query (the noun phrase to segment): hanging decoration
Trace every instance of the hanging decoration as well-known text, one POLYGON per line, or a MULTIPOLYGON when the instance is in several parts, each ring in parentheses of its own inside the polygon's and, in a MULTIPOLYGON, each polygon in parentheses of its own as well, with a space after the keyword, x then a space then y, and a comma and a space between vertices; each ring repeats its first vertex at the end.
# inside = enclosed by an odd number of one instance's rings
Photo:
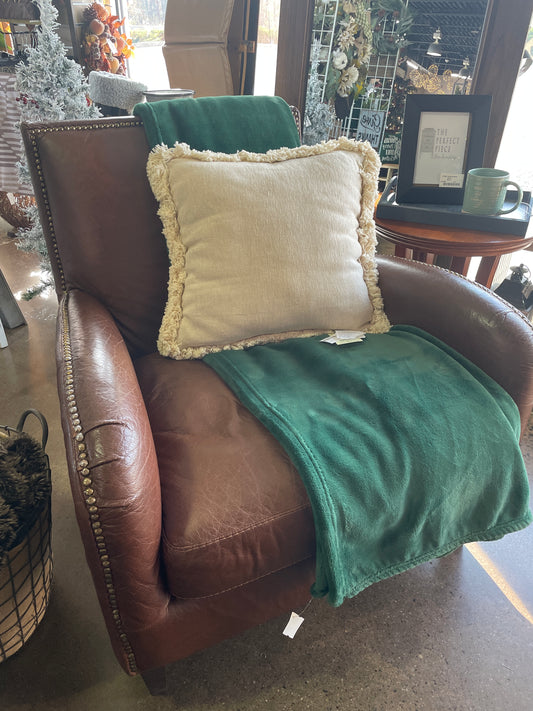
POLYGON ((350 104, 359 96, 365 87, 371 55, 395 54, 401 48, 408 44, 406 36, 414 20, 414 14, 409 10, 405 0, 373 0, 369 3, 362 0, 338 3, 324 0, 316 6, 315 27, 323 27, 333 32, 332 49, 325 84, 325 97, 328 101, 346 98, 350 104), (387 18, 393 17, 394 27, 392 32, 383 33, 383 26, 387 18))
POLYGON ((407 35, 413 24, 415 17, 414 13, 410 10, 407 3, 402 0, 375 0, 372 4, 374 11, 372 15, 373 47, 374 53, 378 55, 394 54, 399 50, 409 45, 407 35), (382 31, 385 20, 389 13, 391 14, 394 22, 394 28, 392 32, 384 34, 382 31))
POLYGON ((105 71, 113 74, 126 75, 126 59, 133 55, 133 41, 120 31, 125 19, 120 20, 118 16, 112 15, 108 8, 97 2, 94 2, 82 12, 84 24, 82 29, 84 62, 89 71, 105 71))
POLYGON ((372 49, 372 38, 371 15, 366 2, 359 0, 355 2, 344 2, 338 10, 331 59, 325 85, 325 99, 330 100, 335 100, 337 96, 352 101, 362 92, 365 82, 372 49))
POLYGON ((454 89, 455 79, 452 75, 452 71, 448 69, 444 71, 440 76, 438 73, 439 69, 436 64, 432 64, 427 70, 422 67, 418 67, 409 72, 408 77, 411 82, 416 89, 422 89, 430 94, 450 94, 454 93, 454 89))
POLYGON ((398 52, 408 44, 407 33, 414 20, 414 15, 407 9, 407 0, 315 0, 314 36, 321 46, 317 74, 324 84, 322 102, 331 104, 338 120, 335 129, 339 134, 352 135, 357 131, 360 111, 364 109, 386 112, 392 88, 398 52))

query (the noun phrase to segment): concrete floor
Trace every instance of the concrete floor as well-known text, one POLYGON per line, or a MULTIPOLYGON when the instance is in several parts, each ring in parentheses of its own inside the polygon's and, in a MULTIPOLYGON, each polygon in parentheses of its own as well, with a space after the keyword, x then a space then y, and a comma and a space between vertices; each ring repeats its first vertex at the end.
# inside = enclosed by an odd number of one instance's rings
MULTIPOLYGON (((7 332, 10 347, 0 350, 0 423, 15 424, 22 409, 33 406, 43 411, 50 425, 49 451, 53 476, 53 540, 55 579, 49 609, 37 632, 21 651, 0 666, 0 710, 5 711, 113 711, 181 709, 185 711, 251 711, 267 709, 310 709, 314 711, 532 711, 533 699, 533 526, 496 542, 464 549, 375 585, 335 610, 315 600, 305 612, 305 622, 293 641, 281 635, 287 618, 277 619, 170 667, 169 697, 150 697, 141 679, 126 677, 113 657, 85 561, 70 498, 56 393, 54 355, 55 297, 20 303, 28 324, 7 332), (486 555, 485 568, 477 561, 480 551, 486 555)), ((0 265, 14 293, 36 282, 36 257, 17 251, 10 239, 0 232, 0 265)), ((533 429, 524 446, 529 472, 533 472, 533 429)))

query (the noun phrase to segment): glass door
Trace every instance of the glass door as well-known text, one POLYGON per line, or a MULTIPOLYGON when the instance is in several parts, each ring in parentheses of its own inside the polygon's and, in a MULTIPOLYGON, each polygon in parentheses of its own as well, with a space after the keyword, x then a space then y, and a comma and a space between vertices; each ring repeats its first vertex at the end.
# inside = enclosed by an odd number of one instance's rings
POLYGON ((254 90, 255 95, 274 95, 275 89, 280 9, 280 0, 260 0, 259 15, 254 90))
POLYGON ((533 94, 533 18, 532 18, 524 50, 523 61, 516 82, 495 167, 509 171, 511 179, 519 183, 524 191, 533 192, 533 141, 529 117, 531 113, 531 98, 533 94))
POLYGON ((163 39, 163 31, 167 0, 116 0, 116 13, 121 18, 125 18, 125 32, 133 41, 135 49, 133 55, 128 61, 128 69, 130 78, 143 83, 151 90, 169 88, 169 84, 166 66, 162 53, 163 39))

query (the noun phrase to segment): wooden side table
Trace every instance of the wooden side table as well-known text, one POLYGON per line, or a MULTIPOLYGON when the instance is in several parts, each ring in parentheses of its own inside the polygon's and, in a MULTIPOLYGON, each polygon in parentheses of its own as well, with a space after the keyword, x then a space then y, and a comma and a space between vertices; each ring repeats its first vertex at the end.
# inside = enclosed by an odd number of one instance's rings
POLYGON ((481 256, 481 262, 476 275, 477 282, 490 288, 501 256, 526 248, 533 243, 533 233, 524 237, 514 235, 429 225, 375 218, 377 236, 395 244, 395 255, 431 264, 435 255, 452 255, 451 270, 466 276, 472 256, 481 256))

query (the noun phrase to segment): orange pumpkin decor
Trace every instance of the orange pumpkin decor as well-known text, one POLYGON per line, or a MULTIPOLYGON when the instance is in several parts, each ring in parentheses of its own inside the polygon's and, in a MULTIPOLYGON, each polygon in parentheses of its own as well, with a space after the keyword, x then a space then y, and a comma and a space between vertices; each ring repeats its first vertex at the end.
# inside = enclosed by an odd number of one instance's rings
POLYGON ((89 71, 104 71, 122 75, 126 75, 126 59, 132 55, 134 47, 131 39, 119 31, 125 20, 120 20, 118 16, 111 14, 108 8, 98 2, 94 2, 83 11, 84 24, 82 29, 84 62, 86 67, 89 71))

